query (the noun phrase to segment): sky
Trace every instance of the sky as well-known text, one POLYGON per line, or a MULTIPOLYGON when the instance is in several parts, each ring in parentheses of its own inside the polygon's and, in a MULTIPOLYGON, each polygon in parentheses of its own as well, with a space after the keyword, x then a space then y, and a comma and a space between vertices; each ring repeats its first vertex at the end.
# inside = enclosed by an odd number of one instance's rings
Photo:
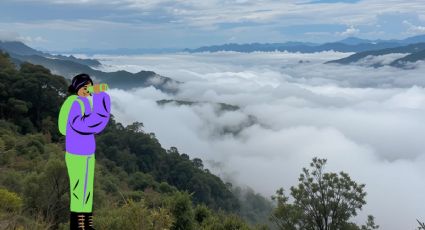
POLYGON ((230 43, 275 42, 295 41, 318 42, 336 41, 352 36, 370 39, 398 39, 425 33, 425 5, 421 0, 260 0, 117 0, 1 0, 0 4, 0 40, 20 40, 35 48, 53 51, 67 51, 80 48, 105 49, 128 48, 132 49, 173 48, 195 48, 199 46, 230 43))
POLYGON ((370 58, 352 65, 323 64, 327 61, 345 57, 347 53, 326 52, 310 54, 275 52, 268 53, 258 52, 251 53, 219 52, 191 54, 186 53, 134 56, 94 56, 102 62, 102 70, 109 71, 124 69, 133 72, 148 69, 183 82, 177 95, 169 95, 151 87, 126 91, 114 89, 110 91, 112 102, 112 112, 118 121, 127 124, 137 121, 144 123, 146 133, 154 132, 163 148, 177 147, 179 152, 188 154, 191 158, 199 157, 210 170, 235 185, 248 186, 267 197, 273 195, 278 188, 282 187, 287 191, 295 185, 303 167, 308 167, 313 157, 327 158, 328 163, 324 171, 331 172, 345 171, 355 181, 366 185, 366 204, 353 221, 363 225, 368 214, 375 216, 377 224, 386 230, 413 229, 417 227, 416 219, 425 220, 424 196, 425 192, 425 125, 423 121, 425 114, 425 81, 423 77, 425 62, 417 62, 409 69, 401 69, 389 66, 378 68, 369 67, 375 63, 390 63, 404 55, 393 54, 370 58), (171 104, 158 106, 156 100, 171 99, 208 102, 220 102, 239 106, 240 110, 223 112, 213 103, 207 103, 191 106, 171 104), (237 135, 224 132, 226 130, 239 130, 237 135), (256 122, 252 123, 253 116, 256 122))

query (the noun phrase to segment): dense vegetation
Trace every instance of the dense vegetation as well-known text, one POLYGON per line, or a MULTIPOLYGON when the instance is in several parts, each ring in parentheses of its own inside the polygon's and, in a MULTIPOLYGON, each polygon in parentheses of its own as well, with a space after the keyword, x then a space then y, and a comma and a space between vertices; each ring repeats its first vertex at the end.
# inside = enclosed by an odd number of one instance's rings
MULTIPOLYGON (((225 183, 219 178, 204 168, 202 160, 197 158, 191 159, 187 154, 179 153, 178 149, 173 147, 168 150, 162 148, 154 134, 144 132, 142 123, 136 122, 125 127, 113 119, 103 133, 97 136, 95 191, 94 202, 95 224, 100 229, 249 229, 259 220, 257 212, 266 218, 266 213, 273 208, 268 201, 252 191, 242 193, 239 188, 235 188, 229 183, 225 183), (254 206, 248 202, 257 202, 259 209, 246 210, 254 206), (251 224, 246 223, 240 216, 244 216, 251 224)), ((50 71, 41 66, 24 63, 18 69, 13 65, 7 54, 0 54, 0 228, 22 229, 66 229, 69 216, 69 191, 68 177, 63 157, 64 138, 57 133, 57 117, 60 106, 66 97, 67 82, 63 77, 52 75, 50 71)))

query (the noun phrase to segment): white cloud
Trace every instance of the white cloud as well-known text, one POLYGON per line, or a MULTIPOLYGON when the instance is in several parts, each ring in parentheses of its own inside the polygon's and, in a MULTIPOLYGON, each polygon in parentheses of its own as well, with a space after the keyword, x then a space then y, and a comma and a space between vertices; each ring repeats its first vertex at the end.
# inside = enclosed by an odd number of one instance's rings
POLYGON ((300 0, 278 1, 274 0, 252 1, 204 0, 206 1, 184 0, 173 1, 169 0, 117 0, 111 1, 89 0, 25 0, 32 2, 41 2, 57 4, 66 4, 70 5, 75 4, 102 5, 108 4, 116 9, 133 9, 142 13, 151 12, 156 12, 165 16, 175 17, 174 22, 202 28, 214 28, 214 25, 222 23, 242 23, 246 22, 261 23, 273 23, 284 26, 307 24, 330 24, 361 25, 368 25, 375 22, 377 15, 389 13, 415 13, 425 10, 425 6, 421 0, 408 1, 396 0, 389 1, 383 0, 378 0, 360 1, 356 3, 336 3, 306 4, 307 1, 300 0))
POLYGON ((345 31, 338 33, 337 34, 341 36, 353 36, 359 34, 360 30, 356 28, 352 25, 350 25, 345 31))
POLYGON ((391 29, 386 26, 375 29, 374 24, 382 23, 382 15, 389 15, 399 22, 399 16, 411 20, 418 18, 418 12, 425 11, 425 4, 418 0, 409 2, 398 0, 389 1, 379 0, 360 1, 355 3, 332 3, 308 4, 304 1, 291 0, 287 1, 266 0, 254 1, 205 0, 207 1, 183 0, 174 1, 168 0, 119 0, 111 1, 89 0, 85 1, 75 0, 66 1, 62 0, 27 0, 19 2, 35 4, 39 3, 48 4, 55 4, 54 8, 64 8, 64 16, 55 14, 47 14, 39 11, 44 7, 36 7, 28 11, 28 18, 36 18, 40 16, 40 20, 25 20, 18 15, 0 24, 0 29, 8 29, 12 28, 19 33, 34 37, 41 36, 50 42, 43 44, 43 49, 50 50, 68 50, 73 48, 90 47, 98 49, 120 48, 124 46, 130 48, 166 47, 191 48, 202 46, 229 42, 229 37, 235 39, 230 41, 239 43, 262 42, 280 42, 292 40, 300 40, 314 42, 325 42, 336 39, 340 36, 360 36, 365 38, 374 39, 390 36, 394 38, 406 37, 401 26, 391 29), (303 29, 305 25, 311 27, 316 24, 323 29, 309 33, 303 29), (342 25, 347 25, 347 30, 335 34, 335 29, 342 25), (381 35, 379 30, 384 31, 381 35))
POLYGON ((124 3, 124 1, 116 0, 105 1, 99 0, 14 0, 14 2, 37 2, 42 3, 61 4, 71 5, 76 4, 114 4, 120 4, 124 3))
POLYGON ((27 36, 20 36, 17 38, 20 42, 21 41, 25 43, 30 44, 38 43, 47 42, 47 40, 40 36, 35 37, 27 36))
POLYGON ((7 30, 4 30, 0 29, 0 41, 17 41, 19 36, 19 34, 18 33, 7 30))
POLYGON ((83 19, 79 20, 43 20, 28 22, 12 22, 10 23, 0 22, 0 28, 8 28, 12 27, 16 30, 22 31, 29 30, 36 30, 34 29, 43 30, 49 30, 70 31, 74 31, 76 32, 80 31, 84 32, 91 31, 96 28, 105 28, 109 27, 110 28, 114 27, 115 29, 118 27, 130 27, 130 25, 123 23, 101 20, 87 20, 83 19))
MULTIPOLYGON (((424 219, 425 209, 421 202, 424 193, 425 165, 425 125, 422 120, 425 115, 425 82, 422 75, 425 65, 421 64, 414 70, 402 70, 390 67, 376 69, 362 66, 324 65, 326 61, 347 56, 347 54, 329 52, 310 54, 278 53, 256 53, 244 54, 231 52, 219 53, 153 55, 126 57, 97 56, 107 65, 103 68, 112 70, 130 65, 132 72, 147 69, 185 82, 177 96, 173 97, 151 88, 127 92, 112 89, 113 112, 118 120, 127 124, 136 120, 144 122, 147 132, 154 132, 164 147, 174 146, 193 157, 200 157, 214 171, 225 177, 250 186, 267 196, 272 195, 275 190, 282 186, 287 189, 296 184, 301 168, 307 166, 313 156, 328 158, 328 171, 347 171, 355 181, 366 184, 367 204, 356 221, 363 224, 367 214, 373 214, 383 229, 413 229, 416 225, 415 218, 424 219), (241 106, 240 111, 218 112, 214 104, 201 104, 194 106, 178 106, 174 104, 158 106, 155 100, 174 99, 220 102, 241 106), (237 135, 222 133, 226 130, 235 130, 243 128, 237 135), (252 115, 259 121, 253 125, 248 122, 252 115), (210 162, 221 162, 218 168, 210 162)), ((390 59, 395 57, 384 57, 381 59, 390 59)))
POLYGON ((425 32, 425 26, 420 26, 414 25, 408 21, 406 20, 402 22, 404 23, 403 24, 407 26, 407 33, 411 35, 424 34, 425 32))
POLYGON ((391 53, 393 54, 379 55, 378 56, 372 55, 368 56, 357 61, 356 64, 365 66, 382 65, 387 65, 391 64, 394 61, 404 57, 409 54, 405 53, 391 53))
POLYGON ((48 41, 47 40, 40 36, 33 37, 29 36, 24 36, 12 31, 0 29, 0 41, 19 41, 29 44, 43 43, 48 41))

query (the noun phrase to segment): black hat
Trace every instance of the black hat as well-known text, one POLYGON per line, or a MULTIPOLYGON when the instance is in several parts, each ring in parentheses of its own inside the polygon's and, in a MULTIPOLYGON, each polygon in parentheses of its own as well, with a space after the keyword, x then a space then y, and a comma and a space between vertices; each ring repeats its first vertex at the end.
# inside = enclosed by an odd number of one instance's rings
POLYGON ((79 74, 74 77, 73 78, 71 84, 68 88, 68 92, 71 94, 77 94, 78 90, 88 83, 89 81, 93 86, 93 82, 89 75, 84 73, 80 73, 82 74, 79 74))

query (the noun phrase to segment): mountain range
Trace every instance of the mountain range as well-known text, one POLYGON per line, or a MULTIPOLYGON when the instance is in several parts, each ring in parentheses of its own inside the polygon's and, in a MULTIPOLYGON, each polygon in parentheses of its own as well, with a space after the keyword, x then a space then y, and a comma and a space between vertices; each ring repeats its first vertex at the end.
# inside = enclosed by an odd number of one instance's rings
POLYGON ((54 55, 36 50, 18 41, 0 41, 0 51, 8 53, 11 57, 13 62, 18 66, 24 62, 29 62, 37 65, 41 65, 51 70, 55 74, 63 76, 69 79, 80 73, 86 73, 92 76, 98 81, 110 84, 115 88, 126 89, 152 86, 168 93, 175 93, 178 89, 179 82, 167 77, 162 76, 152 71, 141 71, 137 73, 131 73, 123 70, 114 72, 105 72, 95 69, 95 67, 99 67, 101 63, 94 59, 82 59, 72 56, 54 55))
POLYGON ((102 49, 82 48, 78 48, 76 49, 72 49, 68 51, 58 53, 76 54, 97 55, 95 54, 114 55, 133 55, 152 54, 171 53, 183 51, 181 49, 177 48, 144 48, 134 49, 128 48, 106 49, 102 49))
POLYGON ((186 49, 183 51, 192 53, 201 52, 215 52, 224 51, 247 52, 257 52, 255 51, 265 52, 282 51, 293 52, 310 53, 326 51, 351 52, 360 52, 398 47, 416 43, 425 42, 425 35, 420 35, 400 40, 370 40, 353 37, 351 37, 338 41, 321 44, 315 43, 294 42, 278 43, 261 43, 239 44, 233 43, 221 45, 205 46, 194 49, 186 49))
POLYGON ((327 62, 325 63, 348 64, 352 64, 359 63, 377 68, 387 65, 400 68, 415 68, 410 64, 420 61, 425 60, 425 34, 398 40, 370 40, 353 37, 350 37, 339 41, 326 43, 322 44, 298 42, 274 43, 261 43, 239 44, 234 43, 214 46, 205 46, 194 49, 185 49, 184 51, 189 53, 230 51, 247 53, 252 52, 271 52, 278 51, 310 53, 326 51, 349 52, 356 53, 344 58, 327 62), (375 57, 383 56, 384 55, 392 55, 393 60, 386 58, 378 58, 374 60, 375 57))
POLYGON ((59 55, 52 55, 48 53, 36 50, 30 47, 29 47, 23 43, 18 41, 0 41, 0 49, 9 53, 9 54, 13 54, 25 56, 42 56, 47 58, 63 60, 70 61, 94 67, 100 66, 101 64, 100 62, 94 59, 80 59, 73 56, 72 55, 68 57, 67 56, 59 55))
MULTIPOLYGON (((201 52, 215 52, 224 51, 247 52, 267 52, 280 51, 309 53, 325 51, 352 52, 356 53, 341 59, 326 62, 337 64, 354 64, 358 62, 373 67, 379 67, 387 65, 400 68, 413 68, 410 64, 418 61, 425 60, 425 35, 420 35, 399 40, 370 40, 353 37, 350 37, 339 41, 321 44, 300 42, 272 43, 228 44, 213 46, 206 46, 195 49, 186 49, 183 51, 192 53, 201 52), (388 63, 381 60, 371 60, 371 58, 389 54, 400 54, 396 58, 388 63)), ((131 73, 124 70, 112 72, 104 72, 96 69, 102 65, 97 59, 84 59, 73 56, 55 55, 40 51, 32 48, 19 41, 0 41, 0 51, 6 52, 11 56, 11 60, 18 66, 24 62, 45 66, 55 74, 63 76, 69 79, 77 74, 84 73, 90 74, 96 81, 108 83, 114 87, 126 90, 139 87, 147 87, 152 86, 164 92, 173 94, 178 91, 178 87, 181 82, 176 81, 168 77, 162 76, 152 71, 141 71, 137 73, 131 73)), ((139 50, 123 49, 118 50, 123 54, 129 53, 136 54, 139 50)), ((178 50, 171 50, 168 52, 175 52, 178 50)), ((116 52, 111 50, 112 53, 116 52)))

